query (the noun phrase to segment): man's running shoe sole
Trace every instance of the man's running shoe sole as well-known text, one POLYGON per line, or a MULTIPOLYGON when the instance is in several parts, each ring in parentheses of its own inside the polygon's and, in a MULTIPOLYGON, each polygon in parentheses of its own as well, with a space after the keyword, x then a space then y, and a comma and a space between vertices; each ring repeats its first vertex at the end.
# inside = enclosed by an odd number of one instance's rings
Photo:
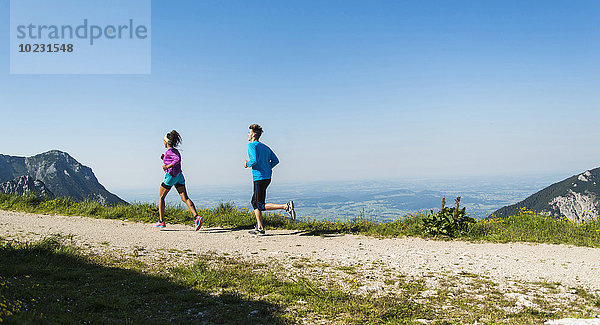
POLYGON ((293 221, 295 221, 296 217, 296 215, 294 203, 293 201, 289 201, 288 203, 289 211, 288 211, 290 214, 293 221))
POLYGON ((265 231, 263 230, 254 229, 249 231, 250 234, 259 236, 260 235, 264 235, 265 233, 265 231))

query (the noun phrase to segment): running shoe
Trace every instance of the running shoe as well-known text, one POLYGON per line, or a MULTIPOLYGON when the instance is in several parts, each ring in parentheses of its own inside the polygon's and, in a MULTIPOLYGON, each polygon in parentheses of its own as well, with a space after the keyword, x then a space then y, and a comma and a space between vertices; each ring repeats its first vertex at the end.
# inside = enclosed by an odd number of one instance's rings
POLYGON ((160 228, 164 228, 166 227, 166 223, 163 221, 164 222, 159 221, 155 223, 154 226, 155 227, 160 228))
POLYGON ((201 228, 203 220, 203 217, 202 217, 198 215, 196 218, 194 223, 195 227, 195 231, 197 231, 201 228))
POLYGON ((263 229, 258 229, 256 225, 254 229, 249 231, 250 234, 255 235, 263 235, 265 234, 265 230, 263 229))
POLYGON ((292 221, 295 221, 296 217, 295 206, 294 208, 294 203, 293 201, 289 201, 286 205, 286 209, 285 209, 290 215, 292 219, 292 221))

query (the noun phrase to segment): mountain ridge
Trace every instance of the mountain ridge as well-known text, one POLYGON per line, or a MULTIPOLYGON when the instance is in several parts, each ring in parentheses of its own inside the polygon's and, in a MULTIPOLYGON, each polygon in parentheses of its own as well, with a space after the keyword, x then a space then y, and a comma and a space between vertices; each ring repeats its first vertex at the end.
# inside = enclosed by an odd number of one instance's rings
POLYGON ((128 203, 109 191, 98 181, 91 168, 80 163, 74 158, 67 153, 59 150, 51 150, 29 157, 23 157, 0 154, 0 183, 4 183, 15 180, 24 176, 29 176, 35 180, 43 182, 48 189, 57 197, 68 197, 80 202, 87 199, 98 201, 102 204, 107 205, 124 204, 128 203))
POLYGON ((555 218, 566 218, 573 221, 580 222, 596 218, 600 216, 600 167, 588 170, 582 173, 574 175, 561 181, 552 184, 521 201, 515 204, 503 207, 499 209, 491 215, 502 218, 518 214, 522 208, 555 218))

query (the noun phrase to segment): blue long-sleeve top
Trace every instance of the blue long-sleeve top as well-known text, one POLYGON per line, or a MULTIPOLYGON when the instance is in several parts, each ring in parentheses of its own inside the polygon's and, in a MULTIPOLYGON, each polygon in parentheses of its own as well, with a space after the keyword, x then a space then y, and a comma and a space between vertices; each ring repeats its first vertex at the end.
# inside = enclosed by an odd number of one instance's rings
POLYGON ((251 167, 254 181, 266 179, 271 179, 272 175, 272 168, 276 166, 279 162, 278 158, 272 150, 266 145, 262 143, 257 141, 253 141, 248 144, 248 152, 249 160, 246 164, 247 167, 251 167))

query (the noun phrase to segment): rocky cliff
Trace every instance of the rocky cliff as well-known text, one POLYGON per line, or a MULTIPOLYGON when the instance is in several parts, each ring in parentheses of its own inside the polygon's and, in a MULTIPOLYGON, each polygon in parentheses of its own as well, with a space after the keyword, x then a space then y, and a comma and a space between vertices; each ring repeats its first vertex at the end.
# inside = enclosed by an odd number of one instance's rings
POLYGON ((518 214, 519 209, 524 207, 528 210, 535 211, 545 215, 560 218, 565 218, 579 222, 600 217, 600 168, 596 168, 568 178, 560 182, 551 185, 532 195, 524 200, 513 205, 504 207, 496 211, 493 215, 500 217, 506 217, 512 215, 518 214))
POLYGON ((75 200, 80 201, 86 199, 94 200, 106 205, 125 204, 128 203, 106 190, 99 182, 90 168, 80 163, 68 154, 68 153, 56 150, 52 150, 44 153, 29 157, 19 157, 4 155, 0 155, 0 183, 12 181, 23 176, 28 176, 34 179, 43 182, 48 189, 56 196, 70 197, 75 200))
POLYGON ((53 193, 48 189, 42 181, 33 179, 33 178, 27 175, 28 176, 22 176, 10 181, 6 182, 0 184, 0 192, 7 194, 27 194, 31 193, 42 196, 47 197, 54 197, 53 193))

